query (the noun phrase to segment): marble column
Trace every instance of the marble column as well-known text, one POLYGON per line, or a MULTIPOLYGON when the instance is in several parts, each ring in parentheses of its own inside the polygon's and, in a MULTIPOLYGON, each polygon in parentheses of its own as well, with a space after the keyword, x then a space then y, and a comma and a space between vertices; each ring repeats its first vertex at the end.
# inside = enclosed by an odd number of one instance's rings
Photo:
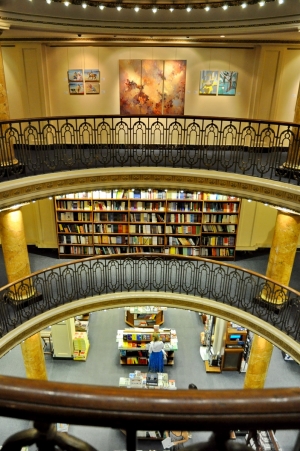
MULTIPOLYGON (((22 214, 21 209, 17 208, 0 212, 0 235, 2 246, 4 260, 8 281, 10 283, 27 277, 31 272, 22 214)), ((38 333, 27 339, 23 342, 21 346, 27 377, 35 379, 47 379, 45 361, 40 334, 38 333)), ((10 294, 11 298, 14 303, 21 302, 28 298, 34 294, 31 284, 30 277, 22 284, 16 284, 10 294)))
POLYGON ((244 388, 249 388, 254 389, 263 388, 264 386, 273 349, 273 345, 269 342, 263 338, 257 335, 254 335, 249 359, 246 373, 244 381, 244 388))
MULTIPOLYGON (((278 211, 275 226, 274 234, 267 267, 266 276, 271 279, 275 280, 284 285, 289 285, 300 234, 300 215, 278 211)), ((261 298, 278 305, 285 303, 285 292, 280 287, 273 283, 268 283, 262 293, 261 298)))
MULTIPOLYGON (((18 163, 18 161, 15 157, 14 151, 12 143, 9 138, 5 137, 5 132, 8 128, 8 125, 4 124, 0 126, 0 167, 14 164, 13 165, 18 163)), ((1 46, 0 47, 0 121, 5 121, 10 119, 9 111, 9 107, 6 86, 4 70, 1 46)))

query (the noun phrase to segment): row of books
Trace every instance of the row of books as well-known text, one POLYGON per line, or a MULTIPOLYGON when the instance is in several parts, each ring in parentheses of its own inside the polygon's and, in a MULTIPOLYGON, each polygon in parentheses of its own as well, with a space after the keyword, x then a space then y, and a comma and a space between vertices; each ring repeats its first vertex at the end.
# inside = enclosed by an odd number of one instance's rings
POLYGON ((199 248, 195 248, 191 247, 187 248, 188 247, 177 247, 171 246, 173 247, 167 248, 165 249, 165 253, 170 254, 180 255, 191 256, 199 256, 199 248))
POLYGON ((235 212, 237 213, 239 209, 239 203, 237 202, 221 202, 223 203, 217 202, 204 202, 203 209, 204 212, 226 212, 224 213, 231 212, 235 212))
POLYGON ((127 245, 128 243, 128 238, 127 236, 119 235, 112 236, 104 235, 95 235, 94 238, 94 244, 120 244, 127 245))
POLYGON ((225 200, 231 201, 235 201, 239 200, 239 199, 233 196, 228 196, 223 194, 207 193, 203 193, 203 200, 222 200, 227 201, 225 200))
POLYGON ((128 248, 126 247, 108 246, 103 246, 101 247, 95 246, 95 250, 94 251, 96 255, 109 255, 126 253, 128 252, 128 248))
POLYGON ((164 232, 163 228, 164 227, 160 225, 144 224, 139 225, 135 224, 130 224, 129 227, 129 233, 144 233, 157 234, 161 234, 164 232))
POLYGON ((203 257, 233 257, 234 255, 234 248, 219 248, 212 247, 210 248, 200 248, 200 256, 203 257))
POLYGON ((183 200, 185 199, 202 200, 203 198, 202 192, 197 192, 193 191, 193 192, 186 191, 180 190, 182 191, 176 191, 171 190, 167 191, 167 199, 179 199, 183 200))
POLYGON ((235 214, 230 215, 226 214, 203 214, 203 219, 202 217, 203 224, 206 223, 230 223, 237 224, 238 220, 238 216, 235 214))
POLYGON ((103 199, 101 198, 108 199, 117 199, 128 198, 128 190, 117 189, 114 189, 110 190, 96 190, 92 191, 92 195, 93 199, 103 199))
POLYGON ((69 223, 58 223, 58 232, 71 233, 83 234, 88 233, 92 233, 92 223, 71 224, 69 223))
POLYGON ((129 229, 128 224, 121 223, 117 224, 111 224, 101 223, 97 223, 99 224, 94 224, 94 232, 97 233, 128 233, 129 229))
POLYGON ((188 246, 194 246, 199 244, 199 238, 188 238, 172 237, 173 236, 169 237, 169 245, 172 246, 181 246, 179 245, 188 246))
POLYGON ((81 255, 93 255, 94 251, 94 247, 92 246, 83 246, 63 245, 59 245, 59 253, 62 254, 81 255))
POLYGON ((206 232, 216 232, 225 233, 223 232, 235 233, 236 231, 236 226, 233 224, 222 225, 216 224, 218 225, 212 224, 208 224, 210 225, 204 224, 203 225, 203 231, 206 232))
POLYGON ((129 191, 129 198, 142 199, 166 199, 166 191, 164 190, 159 190, 155 189, 151 190, 152 189, 144 190, 134 189, 129 191))
POLYGON ((71 210, 92 210, 92 201, 90 200, 57 200, 57 204, 56 204, 58 209, 71 210))
POLYGON ((182 225, 180 226, 168 225, 164 228, 166 228, 166 233, 169 234, 200 234, 201 232, 201 226, 199 225, 182 225))
MULTIPOLYGON (((152 339, 152 333, 134 333, 136 332, 129 333, 125 333, 124 331, 123 336, 123 342, 136 341, 141 341, 150 342, 152 339)), ((170 340, 171 334, 169 333, 160 333, 160 337, 162 341, 167 342, 171 341, 170 340)))
POLYGON ((201 239, 201 243, 202 245, 211 246, 234 246, 235 244, 235 237, 233 236, 202 236, 201 239))
POLYGON ((160 202, 136 201, 131 201, 130 204, 130 210, 136 210, 140 211, 144 210, 159 211, 165 211, 165 204, 164 202, 160 202))
POLYGON ((82 245, 93 244, 93 236, 91 235, 60 235, 59 234, 58 239, 59 244, 80 244, 82 245))
POLYGON ((167 205, 167 209, 170 211, 177 211, 196 212, 200 212, 202 203, 194 202, 169 202, 167 205))
POLYGON ((216 200, 229 201, 240 200, 233 196, 228 196, 223 194, 209 193, 203 193, 198 191, 170 190, 144 189, 121 190, 119 189, 109 189, 107 190, 97 190, 85 192, 64 194, 56 197, 58 199, 103 199, 131 198, 154 199, 182 199, 205 200, 216 200))
POLYGON ((85 221, 90 222, 92 218, 92 215, 89 211, 88 213, 84 212, 58 212, 57 215, 58 220, 61 221, 69 220, 72 221, 85 221))
POLYGON ((193 213, 188 213, 184 214, 180 213, 174 213, 170 214, 167 214, 167 222, 178 223, 201 223, 201 215, 193 213))
POLYGON ((101 222, 105 221, 112 222, 128 222, 128 214, 126 213, 110 212, 112 213, 94 213, 94 221, 97 222, 101 222))
POLYGON ((128 204, 126 201, 117 201, 108 200, 104 201, 94 201, 93 204, 93 209, 96 210, 118 210, 116 211, 123 210, 127 210, 128 204))
POLYGON ((130 236, 129 239, 129 243, 132 244, 151 246, 152 245, 164 245, 164 237, 162 236, 130 236))
POLYGON ((130 218, 131 222, 150 222, 154 223, 159 222, 164 222, 164 216, 156 213, 148 213, 142 212, 144 213, 130 213, 130 218))

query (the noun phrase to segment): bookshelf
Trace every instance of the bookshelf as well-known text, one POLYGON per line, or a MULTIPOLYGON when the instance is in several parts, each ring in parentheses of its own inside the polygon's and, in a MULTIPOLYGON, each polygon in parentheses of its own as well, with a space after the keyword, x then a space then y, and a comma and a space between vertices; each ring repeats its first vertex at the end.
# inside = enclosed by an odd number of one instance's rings
POLYGON ((56 197, 54 201, 57 232, 58 251, 59 257, 81 257, 105 254, 128 253, 160 253, 177 254, 189 256, 199 256, 216 259, 235 259, 236 243, 241 202, 239 198, 217 194, 187 191, 163 190, 122 190, 112 189, 68 194, 56 197))
POLYGON ((136 327, 152 327, 152 329, 154 325, 162 325, 164 321, 164 310, 168 309, 165 307, 146 306, 142 306, 140 307, 125 307, 125 321, 129 326, 136 327))
MULTIPOLYGON (((120 356, 120 365, 148 365, 148 348, 152 338, 153 330, 141 328, 118 330, 116 339, 120 356)), ((165 344, 164 349, 167 355, 167 358, 163 365, 174 365, 174 353, 178 348, 178 343, 176 330, 172 329, 160 329, 159 332, 161 338, 165 344)))

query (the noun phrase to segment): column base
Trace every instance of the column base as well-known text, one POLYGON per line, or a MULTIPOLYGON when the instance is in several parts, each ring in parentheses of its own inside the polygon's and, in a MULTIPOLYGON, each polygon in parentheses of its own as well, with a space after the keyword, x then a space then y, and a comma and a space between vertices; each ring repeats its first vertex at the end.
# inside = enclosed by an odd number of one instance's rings
POLYGON ((7 295, 4 296, 4 300, 10 305, 14 307, 17 310, 19 310, 29 306, 42 300, 43 300, 43 296, 41 292, 36 292, 35 294, 27 298, 19 300, 15 300, 12 296, 7 295))
POLYGON ((266 308, 270 311, 272 311, 277 314, 279 314, 281 310, 287 306, 287 304, 285 303, 279 304, 275 304, 265 300, 262 298, 258 296, 252 299, 254 303, 266 308))

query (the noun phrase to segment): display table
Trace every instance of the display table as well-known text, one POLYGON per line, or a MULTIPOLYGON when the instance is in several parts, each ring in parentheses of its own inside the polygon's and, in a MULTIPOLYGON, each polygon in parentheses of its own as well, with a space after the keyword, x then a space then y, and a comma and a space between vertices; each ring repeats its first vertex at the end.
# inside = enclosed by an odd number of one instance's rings
POLYGON ((138 306, 136 307, 125 307, 125 321, 129 326, 136 327, 148 327, 152 328, 155 325, 162 325, 164 321, 164 312, 168 307, 144 306, 138 306))
POLYGON ((152 389, 167 389, 172 390, 176 389, 175 380, 171 379, 169 380, 167 373, 157 373, 158 377, 158 384, 155 386, 147 384, 147 373, 137 371, 131 374, 130 372, 128 377, 120 377, 119 382, 119 387, 135 388, 152 389))

